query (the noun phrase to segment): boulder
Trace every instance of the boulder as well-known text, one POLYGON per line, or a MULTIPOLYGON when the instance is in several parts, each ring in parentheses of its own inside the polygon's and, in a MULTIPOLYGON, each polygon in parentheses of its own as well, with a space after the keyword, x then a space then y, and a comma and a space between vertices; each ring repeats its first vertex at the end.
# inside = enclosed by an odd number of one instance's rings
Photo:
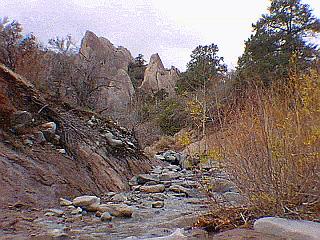
POLYGON ((291 220, 282 218, 274 217, 266 217, 257 220, 254 224, 254 229, 259 232, 273 235, 281 237, 286 239, 299 240, 318 240, 320 236, 320 223, 308 221, 298 220, 291 220))
POLYGON ((162 184, 158 184, 158 185, 145 186, 141 186, 140 189, 141 192, 150 193, 159 193, 164 192, 165 188, 166 187, 162 184))
POLYGON ((100 198, 99 198, 95 196, 82 196, 78 197, 74 199, 73 200, 73 205, 74 205, 78 207, 86 207, 90 205, 96 204, 100 204, 100 198))

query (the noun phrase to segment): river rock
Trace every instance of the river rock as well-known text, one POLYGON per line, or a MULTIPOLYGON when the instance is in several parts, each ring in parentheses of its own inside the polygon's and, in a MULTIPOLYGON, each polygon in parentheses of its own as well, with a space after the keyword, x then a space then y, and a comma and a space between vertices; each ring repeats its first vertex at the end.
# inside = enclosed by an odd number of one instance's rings
POLYGON ((63 206, 70 206, 74 203, 73 202, 63 198, 60 198, 59 201, 60 205, 63 206))
POLYGON ((45 216, 54 216, 61 217, 64 213, 64 211, 59 209, 48 209, 45 214, 45 216))
POLYGON ((150 205, 152 205, 152 208, 163 208, 164 206, 164 202, 162 201, 157 201, 155 202, 154 202, 150 205))
POLYGON ((82 196, 75 198, 73 201, 73 205, 80 207, 86 207, 93 204, 100 204, 100 198, 99 198, 95 196, 82 196))
POLYGON ((189 196, 190 194, 190 190, 182 186, 178 185, 174 185, 170 186, 168 190, 176 193, 183 193, 187 195, 185 196, 189 196))
POLYGON ((123 202, 128 200, 128 198, 124 195, 126 194, 120 193, 118 194, 117 194, 110 198, 112 199, 109 199, 113 202, 123 202))
POLYGON ((111 221, 112 219, 112 217, 109 212, 105 212, 103 213, 102 213, 100 218, 102 222, 103 221, 111 221))
POLYGON ((162 184, 158 184, 158 185, 145 186, 141 186, 140 189, 141 192, 152 193, 159 193, 164 192, 165 188, 166 187, 162 184))
MULTIPOLYGON (((124 217, 128 218, 132 217, 133 211, 134 210, 130 207, 124 204, 111 204, 113 205, 108 205, 109 209, 109 211, 108 211, 112 216, 119 217, 124 217)), ((106 212, 105 210, 104 212, 106 212)), ((106 211, 106 208, 105 209, 106 211)))
POLYGON ((320 236, 320 223, 308 221, 296 220, 290 220, 282 218, 274 217, 266 217, 257 220, 254 224, 254 229, 259 232, 273 235, 285 238, 285 239, 298 240, 318 240, 320 236))

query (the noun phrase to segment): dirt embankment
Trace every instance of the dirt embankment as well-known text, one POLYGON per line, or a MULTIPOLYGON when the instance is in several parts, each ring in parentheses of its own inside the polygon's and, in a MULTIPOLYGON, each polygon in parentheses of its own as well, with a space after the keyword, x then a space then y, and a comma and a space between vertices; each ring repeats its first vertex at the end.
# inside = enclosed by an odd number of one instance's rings
MULTIPOLYGON (((0 198, 0 209, 13 209, 39 207, 49 207, 57 204, 59 197, 68 196, 76 196, 82 194, 91 194, 100 195, 107 191, 127 190, 128 186, 127 180, 136 174, 149 170, 152 162, 144 156, 134 136, 127 130, 118 126, 113 122, 91 113, 75 109, 65 104, 56 102, 50 102, 44 99, 41 93, 35 90, 31 84, 22 77, 16 74, 0 64, 0 198)), ((0 218, 0 222, 8 222, 0 218)))

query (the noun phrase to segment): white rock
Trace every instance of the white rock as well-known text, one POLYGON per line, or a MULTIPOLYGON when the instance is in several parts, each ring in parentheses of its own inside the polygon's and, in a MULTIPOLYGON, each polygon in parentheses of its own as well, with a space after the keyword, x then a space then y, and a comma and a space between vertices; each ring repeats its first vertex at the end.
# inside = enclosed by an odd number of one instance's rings
POLYGON ((254 223, 254 229, 259 232, 273 235, 285 238, 285 239, 298 240, 320 240, 320 223, 313 222, 309 221, 295 220, 290 220, 282 218, 274 217, 266 217, 258 220, 254 223))
POLYGON ((58 152, 62 154, 66 154, 66 150, 64 149, 57 149, 58 152))
POLYGON ((95 196, 81 196, 79 197, 78 197, 74 199, 73 200, 73 205, 77 206, 78 207, 84 207, 94 204, 100 204, 100 198, 99 198, 95 196))

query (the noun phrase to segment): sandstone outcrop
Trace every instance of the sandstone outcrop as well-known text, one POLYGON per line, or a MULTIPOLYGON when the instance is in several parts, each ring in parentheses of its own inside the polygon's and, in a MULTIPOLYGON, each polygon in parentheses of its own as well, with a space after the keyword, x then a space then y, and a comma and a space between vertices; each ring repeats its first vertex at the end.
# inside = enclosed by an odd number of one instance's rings
POLYGON ((172 66, 170 70, 165 69, 165 68, 158 54, 153 54, 150 59, 150 61, 145 71, 144 79, 140 87, 139 88, 144 92, 151 94, 155 94, 163 89, 169 97, 171 97, 175 95, 175 89, 179 75, 179 70, 172 66))

